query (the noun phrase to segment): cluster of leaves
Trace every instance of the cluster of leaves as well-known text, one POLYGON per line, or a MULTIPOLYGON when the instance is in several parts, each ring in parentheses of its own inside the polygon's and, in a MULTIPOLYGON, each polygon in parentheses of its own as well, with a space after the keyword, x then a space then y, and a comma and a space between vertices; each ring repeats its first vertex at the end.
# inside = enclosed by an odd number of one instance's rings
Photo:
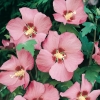
MULTIPOLYGON (((85 77, 91 82, 94 87, 94 89, 98 89, 99 88, 100 78, 100 66, 97 65, 91 58, 92 55, 94 50, 94 40, 99 42, 100 38, 100 11, 98 14, 98 9, 100 10, 98 7, 100 5, 94 6, 86 5, 84 9, 87 14, 88 14, 88 21, 79 26, 72 25, 68 24, 64 25, 54 21, 52 14, 54 13, 52 4, 53 0, 1 0, 0 3, 0 45, 2 45, 2 42, 1 44, 2 39, 9 39, 9 37, 8 33, 6 29, 6 25, 10 19, 17 17, 17 16, 20 17, 19 8, 24 7, 35 8, 44 13, 51 18, 53 24, 52 29, 53 30, 55 30, 59 32, 59 34, 67 31, 70 32, 74 33, 80 40, 82 44, 82 51, 84 54, 84 61, 74 73, 74 75, 71 81, 66 82, 62 82, 62 83, 52 79, 51 78, 49 75, 49 74, 41 72, 35 67, 30 73, 29 71, 31 78, 31 80, 35 79, 36 80, 43 83, 48 83, 54 85, 60 92, 64 91, 74 84, 73 83, 77 81, 80 82, 81 82, 81 75, 84 73, 86 73, 85 77), (94 85, 94 83, 95 79, 96 81, 94 85), (96 36, 94 36, 95 34, 96 32, 96 36), (31 72, 32 73, 34 74, 31 75, 31 72)), ((0 85, 0 100, 13 100, 14 96, 16 96, 16 94, 20 94, 23 95, 25 91, 24 90, 22 87, 20 87, 13 92, 12 94, 7 90, 6 86, 0 85)), ((19 50, 23 48, 27 50, 36 58, 36 56, 38 53, 38 51, 34 51, 34 48, 31 48, 32 45, 36 44, 36 42, 31 40, 17 46, 17 50, 19 50)), ((1 49, 3 50, 0 50, 0 57, 2 58, 0 61, 0 67, 8 58, 9 60, 10 55, 13 54, 15 55, 15 50, 13 49, 8 49, 10 50, 5 49, 1 49)), ((65 98, 61 98, 61 100, 68 100, 65 98)))

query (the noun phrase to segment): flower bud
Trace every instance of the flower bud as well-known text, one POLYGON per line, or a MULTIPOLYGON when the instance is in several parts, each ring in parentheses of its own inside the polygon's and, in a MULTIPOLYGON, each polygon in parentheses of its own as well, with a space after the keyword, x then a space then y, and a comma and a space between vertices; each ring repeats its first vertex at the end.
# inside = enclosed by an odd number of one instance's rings
POLYGON ((87 15, 89 16, 88 17, 90 21, 93 21, 94 19, 94 17, 92 13, 87 15))
POLYGON ((96 15, 99 16, 100 16, 100 9, 98 7, 96 10, 96 15))

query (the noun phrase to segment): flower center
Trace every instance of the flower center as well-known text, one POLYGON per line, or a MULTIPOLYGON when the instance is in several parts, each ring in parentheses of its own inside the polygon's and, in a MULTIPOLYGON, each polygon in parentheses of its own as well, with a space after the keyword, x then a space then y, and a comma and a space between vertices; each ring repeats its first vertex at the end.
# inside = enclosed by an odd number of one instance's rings
POLYGON ((26 36, 30 37, 34 37, 36 34, 36 29, 33 25, 32 23, 28 23, 24 28, 23 30, 26 36))
POLYGON ((78 100, 86 100, 85 97, 81 95, 81 96, 78 97, 78 100))
POLYGON ((68 21, 69 21, 73 18, 76 13, 76 11, 72 12, 69 12, 64 15, 65 19, 68 21))
POLYGON ((54 58, 55 56, 57 61, 60 60, 65 60, 63 59, 67 56, 63 53, 65 52, 59 52, 59 50, 56 50, 56 53, 54 54, 54 58))
POLYGON ((14 75, 10 75, 11 78, 15 77, 19 77, 19 78, 24 76, 25 75, 25 71, 22 69, 18 71, 16 71, 14 75))

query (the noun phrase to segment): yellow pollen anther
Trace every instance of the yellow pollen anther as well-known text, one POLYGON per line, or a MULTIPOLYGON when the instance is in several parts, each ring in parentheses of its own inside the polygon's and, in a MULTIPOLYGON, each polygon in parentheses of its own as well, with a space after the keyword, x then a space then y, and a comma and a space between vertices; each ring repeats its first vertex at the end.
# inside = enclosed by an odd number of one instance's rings
POLYGON ((23 77, 25 73, 26 72, 22 69, 19 71, 15 72, 15 74, 14 75, 10 75, 11 78, 16 77, 23 77))
POLYGON ((76 13, 76 11, 72 12, 66 13, 66 15, 64 15, 64 16, 66 20, 70 20, 76 13))
POLYGON ((78 100, 86 100, 85 97, 81 95, 81 96, 78 97, 78 100))
POLYGON ((56 52, 57 53, 53 55, 55 56, 57 60, 60 59, 60 60, 65 59, 63 58, 67 55, 64 55, 57 50, 56 52))
POLYGON ((35 34, 36 33, 34 29, 34 27, 30 28, 29 27, 27 31, 25 31, 26 36, 27 35, 32 35, 34 33, 35 34))

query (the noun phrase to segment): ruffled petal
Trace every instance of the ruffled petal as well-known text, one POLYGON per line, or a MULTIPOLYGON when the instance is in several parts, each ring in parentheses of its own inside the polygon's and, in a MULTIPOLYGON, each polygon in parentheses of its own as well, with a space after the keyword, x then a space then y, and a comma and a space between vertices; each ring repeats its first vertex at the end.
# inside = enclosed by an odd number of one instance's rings
POLYGON ((80 8, 81 7, 85 8, 84 7, 84 5, 82 0, 77 0, 77 3, 76 0, 66 0, 66 3, 67 11, 74 11, 80 8))
POLYGON ((68 72, 65 67, 63 63, 55 63, 51 68, 49 72, 49 73, 53 80, 54 79, 58 81, 64 82, 70 80, 72 78, 73 74, 72 72, 68 72))
POLYGON ((90 100, 96 100, 96 99, 100 94, 100 90, 95 90, 93 91, 87 96, 90 97, 90 100))
POLYGON ((12 71, 16 70, 16 67, 20 66, 20 64, 18 60, 15 56, 12 55, 11 58, 4 63, 3 64, 0 68, 0 70, 7 70, 12 71))
POLYGON ((31 100, 35 98, 38 98, 44 93, 45 89, 44 85, 41 83, 34 81, 32 81, 29 86, 24 96, 24 98, 29 99, 27 100, 31 100))
POLYGON ((24 33, 23 29, 25 25, 25 24, 22 19, 18 18, 17 18, 10 20, 7 25, 6 27, 10 34, 13 38, 14 40, 18 40, 24 33))
POLYGON ((41 43, 45 40, 46 34, 42 33, 38 33, 40 34, 36 34, 36 36, 32 39, 35 39, 37 43, 36 45, 35 43, 35 49, 36 49, 40 50, 41 48, 41 43))
POLYGON ((43 85, 45 86, 45 91, 41 97, 43 100, 59 100, 59 94, 56 88, 55 88, 51 85, 47 84, 43 85))
POLYGON ((19 9, 22 16, 22 18, 26 24, 31 23, 35 22, 34 21, 34 18, 37 13, 38 13, 37 9, 32 9, 25 7, 19 9))
POLYGON ((67 53, 73 53, 78 51, 81 50, 81 43, 79 39, 75 36, 75 34, 67 32, 66 32, 62 34, 61 34, 60 38, 59 47, 60 48, 64 49, 67 53))
POLYGON ((47 50, 52 53, 53 51, 58 49, 59 40, 59 36, 57 32, 55 31, 50 31, 48 36, 43 43, 43 48, 47 50))
POLYGON ((46 14, 39 13, 35 15, 34 20, 34 26, 36 27, 37 31, 37 33, 42 33, 40 32, 47 34, 52 25, 50 18, 45 15, 46 14))
POLYGON ((62 15, 63 15, 64 11, 66 11, 67 10, 66 5, 66 4, 65 0, 54 0, 53 3, 54 11, 62 15))
POLYGON ((43 72, 48 72, 53 65, 54 65, 55 61, 54 61, 52 56, 53 56, 51 53, 46 50, 42 49, 41 49, 37 57, 36 62, 38 69, 43 72))
POLYGON ((25 98, 20 95, 18 95, 13 99, 16 100, 27 100, 25 98))
POLYGON ((9 72, 5 71, 7 72, 0 72, 0 83, 7 86, 10 86, 16 83, 18 79, 17 77, 12 77, 14 78, 10 77, 16 73, 14 72, 9 72))
POLYGON ((25 70, 31 70, 34 66, 33 67, 34 63, 34 60, 31 54, 27 51, 23 49, 19 51, 17 51, 17 55, 20 62, 23 68, 24 66, 25 70))
POLYGON ((83 59, 83 56, 82 52, 78 51, 80 52, 73 53, 69 53, 67 54, 66 52, 66 59, 64 59, 64 63, 66 68, 69 72, 71 72, 75 71, 78 67, 78 65, 82 63, 83 59))
POLYGON ((63 18, 65 17, 57 13, 56 13, 54 14, 53 15, 55 20, 59 22, 63 22, 64 24, 64 26, 67 22, 65 18, 63 18))
POLYGON ((88 79, 85 79, 85 74, 82 74, 82 78, 81 89, 81 93, 83 91, 87 91, 89 94, 92 88, 92 84, 91 83, 86 80, 88 79))
POLYGON ((24 88, 26 88, 28 86, 30 79, 29 75, 26 71, 24 78, 24 83, 25 81, 24 88))
POLYGON ((66 97, 70 99, 70 100, 74 100, 75 99, 76 100, 77 96, 77 95, 80 91, 80 84, 77 82, 75 82, 74 85, 73 85, 63 93, 62 91, 60 94, 62 97, 66 97))

